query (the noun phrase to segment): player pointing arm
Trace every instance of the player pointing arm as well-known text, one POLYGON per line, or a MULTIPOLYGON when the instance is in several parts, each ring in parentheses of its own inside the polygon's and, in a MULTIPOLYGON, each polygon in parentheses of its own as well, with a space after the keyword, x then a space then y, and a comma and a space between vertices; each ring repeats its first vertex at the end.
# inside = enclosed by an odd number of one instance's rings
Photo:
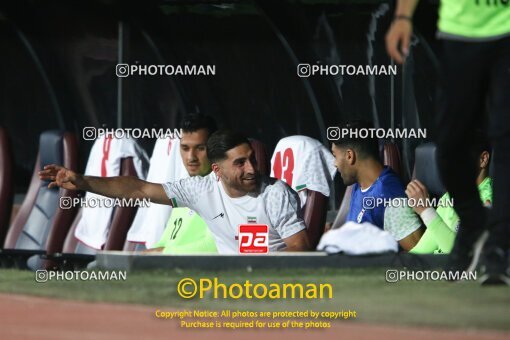
POLYGON ((238 226, 250 223, 265 224, 269 226, 269 251, 300 251, 309 249, 306 227, 302 218, 298 199, 292 189, 280 181, 275 181, 260 175, 257 169, 253 151, 248 140, 240 134, 227 130, 214 133, 207 142, 207 155, 214 172, 204 177, 196 176, 173 182, 162 184, 151 183, 132 177, 114 177, 106 178, 81 175, 57 165, 47 165, 39 174, 40 180, 50 180, 49 188, 58 186, 71 190, 82 190, 113 198, 149 199, 155 203, 171 205, 175 207, 186 206, 194 210, 204 219, 216 238, 218 249, 221 253, 238 253, 238 226))
POLYGON ((48 188, 59 187, 70 190, 79 190, 86 191, 113 198, 140 199, 149 199, 155 203, 171 205, 171 201, 167 197, 161 184, 152 183, 141 180, 135 177, 126 176, 110 177, 99 177, 82 175, 61 166, 53 165, 46 165, 43 170, 39 172, 39 178, 44 181, 50 181, 48 188))

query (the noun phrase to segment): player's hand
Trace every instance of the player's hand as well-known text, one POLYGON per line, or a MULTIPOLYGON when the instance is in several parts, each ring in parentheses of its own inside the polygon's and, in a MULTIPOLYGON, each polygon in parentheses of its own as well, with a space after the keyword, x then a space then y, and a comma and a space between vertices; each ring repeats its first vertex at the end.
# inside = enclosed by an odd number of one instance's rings
POLYGON ((332 223, 330 222, 326 222, 325 225, 324 232, 322 233, 325 233, 331 230, 332 226, 332 223))
POLYGON ((429 207, 427 203, 429 196, 428 190, 420 181, 415 179, 410 182, 407 187, 405 192, 409 199, 415 200, 416 204, 413 209, 417 214, 421 214, 425 209, 429 207))
POLYGON ((78 180, 78 174, 66 168, 56 165, 52 164, 50 165, 46 165, 43 170, 38 173, 40 180, 46 181, 50 181, 48 188, 59 187, 69 190, 79 190, 76 184, 78 180))
POLYGON ((405 60, 409 53, 409 49, 410 41, 413 31, 412 22, 408 20, 396 19, 392 24, 386 35, 386 49, 389 56, 399 64, 403 64, 405 60))

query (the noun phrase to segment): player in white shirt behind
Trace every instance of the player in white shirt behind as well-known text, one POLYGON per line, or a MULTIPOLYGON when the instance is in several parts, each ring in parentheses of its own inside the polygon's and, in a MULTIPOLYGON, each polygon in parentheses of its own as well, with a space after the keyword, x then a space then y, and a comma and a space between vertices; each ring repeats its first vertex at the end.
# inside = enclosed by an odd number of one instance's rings
POLYGON ((224 130, 213 133, 207 142, 207 155, 213 171, 205 177, 195 176, 171 183, 160 184, 147 182, 134 177, 102 177, 84 176, 57 165, 47 165, 39 174, 40 180, 50 180, 49 188, 57 186, 71 190, 83 190, 114 198, 150 199, 152 203, 156 203, 176 206, 186 206, 196 211, 205 221, 215 237, 219 253, 227 254, 238 254, 238 226, 247 223, 265 224, 269 226, 269 251, 302 251, 310 249, 298 196, 289 186, 282 181, 260 175, 256 169, 255 155, 246 137, 233 131, 224 130))

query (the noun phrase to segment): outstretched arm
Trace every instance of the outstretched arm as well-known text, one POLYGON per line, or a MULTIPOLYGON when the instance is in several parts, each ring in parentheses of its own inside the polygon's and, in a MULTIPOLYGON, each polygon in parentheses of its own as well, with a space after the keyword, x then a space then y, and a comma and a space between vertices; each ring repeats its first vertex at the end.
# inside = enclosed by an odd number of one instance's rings
POLYGON ((48 188, 59 187, 70 190, 82 190, 113 198, 140 199, 149 199, 154 203, 170 205, 171 203, 166 194, 161 184, 152 183, 141 180, 135 177, 126 176, 110 177, 104 177, 84 176, 61 166, 53 165, 46 165, 43 170, 39 172, 39 178, 42 180, 50 181, 48 188))

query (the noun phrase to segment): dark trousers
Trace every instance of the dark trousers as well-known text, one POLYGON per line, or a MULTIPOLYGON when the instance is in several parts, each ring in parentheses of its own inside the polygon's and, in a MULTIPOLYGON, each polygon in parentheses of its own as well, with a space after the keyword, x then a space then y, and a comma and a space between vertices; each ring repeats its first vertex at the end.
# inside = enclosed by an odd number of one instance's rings
POLYGON ((443 182, 454 200, 455 209, 461 219, 461 228, 482 228, 487 224, 484 211, 475 182, 478 171, 479 154, 474 151, 474 130, 483 126, 483 115, 487 110, 489 114, 488 134, 493 148, 492 166, 493 188, 493 204, 489 214, 489 227, 491 234, 488 242, 508 246, 510 242, 510 36, 496 41, 471 43, 473 42, 444 41, 444 56, 442 62, 443 91, 439 103, 440 107, 436 122, 438 153, 438 162, 443 182))

